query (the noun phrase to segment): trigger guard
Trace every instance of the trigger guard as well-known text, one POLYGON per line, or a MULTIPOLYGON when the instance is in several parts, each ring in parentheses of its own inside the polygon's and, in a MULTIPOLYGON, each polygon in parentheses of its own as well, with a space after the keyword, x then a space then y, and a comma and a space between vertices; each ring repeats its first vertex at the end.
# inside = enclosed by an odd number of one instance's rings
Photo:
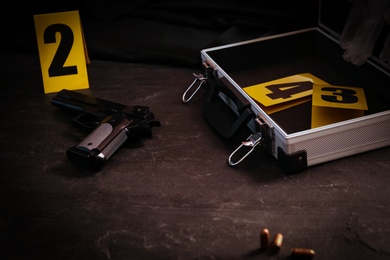
POLYGON ((100 122, 101 120, 102 119, 92 114, 88 114, 84 113, 86 114, 81 114, 72 119, 72 124, 77 127, 88 131, 92 131, 100 122))

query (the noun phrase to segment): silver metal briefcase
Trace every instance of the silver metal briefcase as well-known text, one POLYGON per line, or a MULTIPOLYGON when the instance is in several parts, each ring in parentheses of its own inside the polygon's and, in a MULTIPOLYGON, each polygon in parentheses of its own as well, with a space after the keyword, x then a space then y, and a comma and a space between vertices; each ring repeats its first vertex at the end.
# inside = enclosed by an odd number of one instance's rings
POLYGON ((374 56, 370 57, 362 66, 357 66, 345 61, 342 56, 343 52, 339 45, 340 34, 320 23, 317 27, 207 49, 201 50, 202 72, 195 75, 195 80, 183 95, 183 102, 187 103, 200 88, 205 90, 203 108, 206 119, 223 137, 230 138, 243 128, 249 128, 252 133, 228 158, 229 164, 233 166, 238 164, 257 147, 262 147, 271 153, 277 160, 281 168, 287 172, 301 171, 313 165, 383 147, 390 145, 390 98, 388 92, 390 85, 390 71, 388 65, 374 56), (341 86, 353 86, 363 88, 368 107, 362 116, 357 117, 313 128, 311 120, 313 104, 310 100, 273 113, 266 112, 263 106, 245 91, 247 87, 281 78, 305 73, 310 73, 332 85, 341 86), (228 111, 221 107, 229 107, 228 111))

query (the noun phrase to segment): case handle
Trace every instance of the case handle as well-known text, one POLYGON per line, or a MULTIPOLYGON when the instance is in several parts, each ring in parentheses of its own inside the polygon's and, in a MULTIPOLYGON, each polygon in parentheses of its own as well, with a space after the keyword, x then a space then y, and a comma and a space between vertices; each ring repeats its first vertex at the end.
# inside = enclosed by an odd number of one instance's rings
POLYGON ((229 84, 225 84, 217 77, 208 78, 209 88, 202 106, 205 117, 211 126, 221 135, 226 138, 231 138, 249 122, 249 120, 253 118, 253 115, 249 101, 244 98, 234 87, 228 87, 229 84), (231 100, 236 108, 238 115, 223 101, 219 95, 221 93, 231 100))

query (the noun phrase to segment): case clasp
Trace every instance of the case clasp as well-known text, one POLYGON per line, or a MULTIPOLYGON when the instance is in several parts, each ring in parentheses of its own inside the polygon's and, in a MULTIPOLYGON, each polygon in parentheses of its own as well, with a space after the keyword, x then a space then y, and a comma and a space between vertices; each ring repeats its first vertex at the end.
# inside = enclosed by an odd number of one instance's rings
POLYGON ((274 152, 274 135, 273 126, 263 117, 259 114, 255 120, 257 132, 251 135, 244 141, 239 145, 237 149, 232 152, 228 159, 228 164, 231 166, 235 166, 243 161, 248 155, 252 153, 255 148, 259 145, 263 145, 261 146, 272 153, 274 152), (241 158, 235 161, 234 162, 233 157, 237 157, 239 152, 247 147, 251 148, 244 154, 241 158))
POLYGON ((262 134, 263 138, 263 147, 272 154, 276 153, 275 152, 274 141, 275 140, 274 133, 274 128, 272 124, 263 116, 260 114, 258 114, 256 119, 255 120, 259 129, 258 132, 259 130, 262 134))
POLYGON ((257 133, 250 135, 246 140, 241 143, 236 150, 234 150, 231 154, 228 159, 228 163, 230 166, 234 166, 238 164, 244 160, 250 153, 252 153, 256 146, 260 145, 262 143, 263 139, 261 133, 257 133), (236 161, 233 161, 233 157, 244 147, 250 147, 249 151, 246 152, 241 158, 236 161))
POLYGON ((182 97, 182 102, 185 103, 189 102, 199 90, 203 84, 207 79, 207 76, 205 76, 201 74, 197 74, 193 73, 193 74, 195 77, 195 79, 187 89, 184 93, 182 97), (199 80, 200 82, 197 88, 193 91, 191 95, 187 98, 188 93, 194 86, 199 80))
POLYGON ((202 73, 197 74, 193 73, 193 74, 195 78, 194 80, 186 90, 183 94, 182 98, 182 102, 185 103, 189 102, 195 95, 199 90, 203 84, 204 83, 205 83, 208 78, 208 75, 210 68, 212 69, 211 65, 210 65, 207 61, 202 64, 202 73), (200 82, 196 89, 189 95, 188 92, 195 86, 198 81, 200 81, 200 82), (186 96, 190 95, 189 96, 189 97, 186 96))

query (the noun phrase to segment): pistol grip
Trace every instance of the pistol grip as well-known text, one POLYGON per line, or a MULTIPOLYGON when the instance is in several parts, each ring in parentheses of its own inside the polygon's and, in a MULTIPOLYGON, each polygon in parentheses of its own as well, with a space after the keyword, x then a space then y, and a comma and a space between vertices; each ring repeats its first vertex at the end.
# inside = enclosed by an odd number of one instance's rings
POLYGON ((131 122, 121 114, 118 114, 106 122, 100 125, 81 142, 77 145, 68 149, 67 154, 69 160, 75 164, 91 170, 99 170, 103 165, 122 145, 127 139, 127 130, 126 128, 131 122))

